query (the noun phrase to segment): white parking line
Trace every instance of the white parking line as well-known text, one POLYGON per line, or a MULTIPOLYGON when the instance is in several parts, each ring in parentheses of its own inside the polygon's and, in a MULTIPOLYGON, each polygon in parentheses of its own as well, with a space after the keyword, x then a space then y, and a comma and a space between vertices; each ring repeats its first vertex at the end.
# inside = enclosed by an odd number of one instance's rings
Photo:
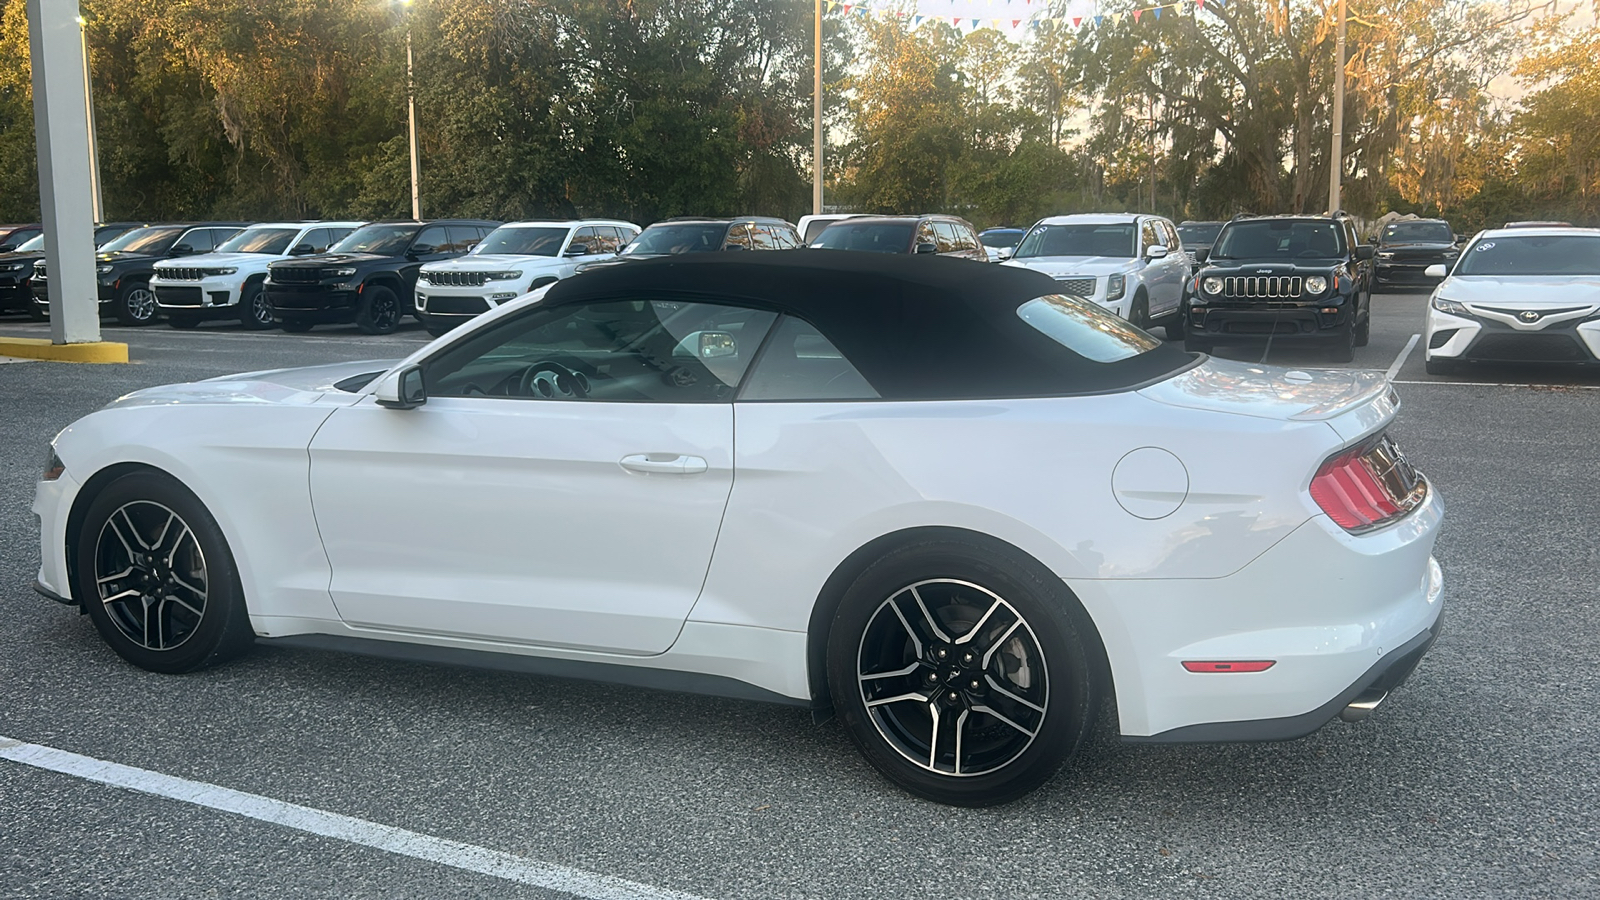
POLYGON ((1477 386, 1521 388, 1551 390, 1600 390, 1600 385, 1518 382, 1469 382, 1449 380, 1393 380, 1394 384, 1441 386, 1477 386))
POLYGON ((1420 334, 1413 334, 1403 349, 1388 369, 1386 373, 1389 380, 1393 381, 1408 357, 1420 339, 1420 334))
POLYGON ((104 784, 227 812, 313 834, 591 900, 704 900, 694 895, 571 868, 535 861, 500 851, 436 837, 196 781, 179 778, 0 736, 0 758, 104 784))

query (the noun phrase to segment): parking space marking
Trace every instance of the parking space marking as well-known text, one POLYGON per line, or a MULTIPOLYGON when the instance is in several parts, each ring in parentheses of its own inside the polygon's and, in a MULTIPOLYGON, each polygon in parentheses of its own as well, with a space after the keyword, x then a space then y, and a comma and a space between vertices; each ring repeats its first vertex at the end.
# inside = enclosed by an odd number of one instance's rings
POLYGON ((1418 342, 1421 334, 1413 334, 1405 346, 1388 369, 1386 374, 1389 380, 1393 381, 1418 342))
POLYGON ((428 835, 266 797, 132 767, 0 736, 0 758, 98 783, 235 814, 296 830, 590 900, 704 900, 694 895, 548 863, 543 863, 500 851, 428 835))
POLYGON ((1393 384, 1441 386, 1459 386, 1502 387, 1536 389, 1551 391, 1574 390, 1600 390, 1600 385, 1520 382, 1471 382, 1447 380, 1394 380, 1393 384))

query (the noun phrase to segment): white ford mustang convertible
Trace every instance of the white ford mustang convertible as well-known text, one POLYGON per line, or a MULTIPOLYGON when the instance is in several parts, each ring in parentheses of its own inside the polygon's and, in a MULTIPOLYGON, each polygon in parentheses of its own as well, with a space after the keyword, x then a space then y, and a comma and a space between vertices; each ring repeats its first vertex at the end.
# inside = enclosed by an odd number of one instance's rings
POLYGON ((1040 785, 1081 745, 1102 702, 1111 702, 1124 741, 1286 740, 1367 713, 1412 672, 1439 628, 1442 576, 1431 557, 1442 501, 1385 433, 1399 401, 1381 374, 1290 370, 1218 361, 1164 344, 1091 303, 1061 295, 1047 275, 956 260, 802 251, 664 259, 595 270, 493 311, 401 361, 255 373, 137 391, 58 434, 33 507, 42 520, 41 592, 85 611, 108 643, 131 663, 160 672, 189 672, 267 641, 789 702, 837 714, 867 759, 892 781, 923 797, 966 806, 1006 802, 1040 785))

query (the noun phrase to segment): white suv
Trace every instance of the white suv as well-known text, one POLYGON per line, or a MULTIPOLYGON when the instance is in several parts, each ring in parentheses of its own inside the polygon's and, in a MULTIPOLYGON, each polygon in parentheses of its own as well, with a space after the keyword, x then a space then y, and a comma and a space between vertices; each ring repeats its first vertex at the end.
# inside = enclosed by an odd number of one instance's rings
POLYGON ((262 288, 271 262, 293 257, 322 253, 363 224, 359 222, 301 222, 297 223, 262 223, 245 228, 210 253, 157 262, 150 283, 157 305, 173 328, 190 329, 207 319, 237 318, 249 329, 273 328, 272 312, 262 288))
POLYGON ((512 299, 573 274, 580 263, 610 259, 641 233, 640 226, 625 221, 591 219, 567 221, 530 221, 504 224, 489 234, 466 255, 422 266, 415 288, 415 307, 430 333, 437 336, 467 320, 512 299))
POLYGON ((1168 323, 1181 328, 1183 287, 1192 265, 1174 225, 1162 216, 1126 214, 1079 214, 1044 218, 1022 237, 1012 258, 1000 264, 1035 269, 1051 276, 1061 284, 1062 293, 1094 301, 1142 328, 1168 323))

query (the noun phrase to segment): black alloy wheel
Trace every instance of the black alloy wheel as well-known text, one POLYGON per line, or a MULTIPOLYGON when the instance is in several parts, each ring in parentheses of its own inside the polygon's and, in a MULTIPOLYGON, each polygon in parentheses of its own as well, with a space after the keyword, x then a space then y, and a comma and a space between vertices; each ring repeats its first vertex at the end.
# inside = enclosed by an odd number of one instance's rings
POLYGON ((157 307, 155 298, 147 283, 142 281, 126 281, 118 291, 114 308, 115 317, 122 325, 141 326, 154 322, 157 316, 157 307))
POLYGON ((93 499, 74 537, 73 592, 111 649, 135 665, 155 672, 182 673, 219 662, 243 652, 253 639, 233 558, 219 527, 200 501, 177 481, 161 473, 143 470, 114 480, 93 499))
POLYGON ((1353 361, 1354 355, 1354 349, 1357 345, 1356 338, 1356 327, 1352 321, 1341 328, 1330 341, 1329 357, 1333 362, 1346 363, 1353 361))
POLYGON ((273 310, 262 284, 258 281, 246 285, 243 289, 239 305, 240 322, 248 330, 262 330, 271 328, 274 324, 273 310))
POLYGON ((396 330, 402 313, 396 294, 386 287, 378 285, 366 287, 362 293, 362 297, 355 319, 355 324, 364 333, 374 335, 390 334, 396 330))
POLYGON ((874 767, 905 790, 933 801, 962 806, 988 806, 1011 801, 1037 788, 1077 751, 1093 722, 1094 690, 1088 619, 1052 574, 1018 552, 960 539, 940 539, 902 546, 868 568, 846 592, 828 638, 828 679, 834 705, 857 747, 874 767))

